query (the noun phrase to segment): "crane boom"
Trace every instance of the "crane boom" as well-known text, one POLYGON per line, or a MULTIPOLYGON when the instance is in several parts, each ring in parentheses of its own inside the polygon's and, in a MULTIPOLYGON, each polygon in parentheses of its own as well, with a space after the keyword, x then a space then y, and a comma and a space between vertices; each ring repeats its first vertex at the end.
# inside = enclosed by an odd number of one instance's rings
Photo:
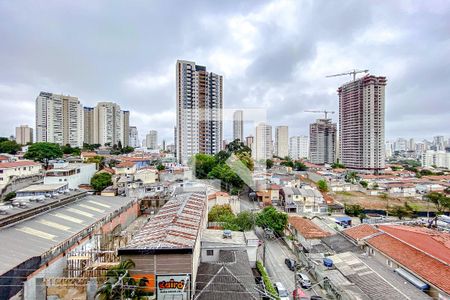
POLYGON ((360 70, 354 69, 352 70, 347 72, 336 74, 326 76, 326 78, 342 76, 347 75, 351 75, 353 76, 353 80, 354 82, 356 78, 356 74, 361 73, 367 73, 370 71, 366 69, 364 70, 360 70))
POLYGON ((304 112, 319 113, 324 113, 325 115, 325 119, 327 119, 327 116, 330 112, 330 114, 334 114, 335 113, 334 111, 320 110, 307 110, 304 112))

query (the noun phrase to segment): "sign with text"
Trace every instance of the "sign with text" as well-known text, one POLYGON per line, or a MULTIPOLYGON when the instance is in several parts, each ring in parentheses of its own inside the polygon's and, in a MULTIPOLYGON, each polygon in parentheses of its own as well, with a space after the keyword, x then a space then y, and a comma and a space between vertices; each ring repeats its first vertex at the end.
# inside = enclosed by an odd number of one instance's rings
POLYGON ((157 299, 161 300, 165 299, 188 300, 190 299, 190 274, 178 274, 176 275, 157 275, 156 280, 157 299))

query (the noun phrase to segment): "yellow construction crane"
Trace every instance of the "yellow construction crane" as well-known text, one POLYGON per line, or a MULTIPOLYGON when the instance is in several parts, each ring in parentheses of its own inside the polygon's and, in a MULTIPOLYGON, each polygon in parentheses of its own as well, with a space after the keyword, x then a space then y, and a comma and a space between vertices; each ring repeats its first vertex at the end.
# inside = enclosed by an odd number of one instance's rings
POLYGON ((307 110, 304 112, 319 113, 324 113, 325 115, 325 119, 327 119, 327 116, 330 112, 330 114, 334 114, 335 113, 334 111, 320 110, 307 110))
POLYGON ((326 78, 341 76, 348 75, 353 75, 353 80, 354 82, 356 78, 356 74, 361 73, 367 73, 370 71, 368 70, 357 70, 355 69, 347 72, 336 74, 326 76, 326 78))

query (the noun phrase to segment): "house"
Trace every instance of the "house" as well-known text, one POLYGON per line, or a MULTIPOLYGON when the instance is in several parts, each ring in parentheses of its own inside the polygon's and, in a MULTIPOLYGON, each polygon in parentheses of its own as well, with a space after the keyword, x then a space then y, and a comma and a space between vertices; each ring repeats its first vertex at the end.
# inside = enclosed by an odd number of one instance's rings
POLYGON ((298 244, 305 252, 309 252, 313 247, 313 246, 321 244, 321 239, 332 235, 328 232, 323 230, 317 225, 309 219, 296 215, 290 214, 288 218, 288 231, 298 244))
POLYGON ((134 162, 130 161, 124 161, 113 167, 113 168, 116 174, 119 175, 133 175, 136 173, 137 169, 136 165, 134 162))
POLYGON ((237 196, 230 196, 228 193, 219 191, 218 192, 214 192, 209 195, 208 196, 208 211, 210 211, 214 205, 230 205, 231 208, 234 214, 238 214, 240 211, 240 202, 237 196))
POLYGON ((297 213, 327 213, 327 205, 322 195, 319 191, 308 186, 305 186, 301 188, 295 188, 297 187, 292 188, 292 200, 295 205, 297 213))
POLYGON ((138 169, 134 174, 134 180, 136 181, 140 181, 144 184, 150 184, 155 183, 158 179, 158 172, 157 170, 153 168, 146 167, 144 168, 138 169))
POLYGON ((415 184, 407 182, 388 182, 380 185, 381 188, 385 189, 385 190, 390 196, 399 197, 415 197, 416 195, 416 188, 415 184))
POLYGON ((101 196, 113 197, 117 196, 118 192, 118 189, 112 186, 108 186, 110 187, 106 187, 102 192, 101 190, 101 196))
POLYGON ((46 171, 44 175, 44 184, 68 183, 69 188, 72 189, 78 188, 79 185, 84 184, 90 184, 91 178, 95 175, 96 171, 96 163, 75 163, 59 162, 53 164, 54 168, 46 171))
POLYGON ((281 205, 281 199, 280 194, 281 186, 280 186, 276 184, 262 184, 258 185, 256 189, 257 189, 256 193, 258 201, 264 206, 273 205, 281 205))
POLYGON ((217 300, 256 300, 261 298, 256 289, 255 279, 245 250, 217 250, 218 254, 218 260, 209 262, 203 262, 199 265, 197 278, 196 291, 193 299, 198 300, 208 300, 212 299, 217 300))
POLYGON ((387 266, 392 270, 419 289, 425 291, 432 297, 436 299, 450 299, 450 234, 422 227, 402 225, 382 225, 374 226, 365 224, 342 231, 344 235, 357 242, 366 251, 367 255, 371 256, 387 266))
POLYGON ((239 232, 241 231, 231 231, 230 235, 225 238, 223 230, 205 229, 202 234, 201 241, 201 253, 200 258, 201 262, 217 262, 220 258, 219 252, 223 250, 240 250, 245 251, 248 256, 248 260, 252 268, 256 267, 257 255, 257 251, 259 244, 259 239, 253 231, 239 232))
POLYGON ((97 156, 100 156, 95 152, 82 152, 80 153, 80 157, 84 163, 85 162, 90 158, 93 158, 97 156))
POLYGON ((0 189, 7 185, 10 181, 21 178, 28 177, 40 174, 42 170, 42 166, 38 163, 33 161, 25 160, 20 161, 8 162, 0 162, 0 189))

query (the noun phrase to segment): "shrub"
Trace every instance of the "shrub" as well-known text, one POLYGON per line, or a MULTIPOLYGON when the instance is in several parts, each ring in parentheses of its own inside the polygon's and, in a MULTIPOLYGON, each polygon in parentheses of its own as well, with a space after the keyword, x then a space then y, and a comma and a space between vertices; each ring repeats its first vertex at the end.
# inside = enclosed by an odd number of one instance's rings
POLYGON ((261 275, 267 292, 272 296, 277 299, 279 299, 278 293, 276 291, 271 281, 265 268, 260 261, 257 261, 256 264, 257 268, 261 275))

